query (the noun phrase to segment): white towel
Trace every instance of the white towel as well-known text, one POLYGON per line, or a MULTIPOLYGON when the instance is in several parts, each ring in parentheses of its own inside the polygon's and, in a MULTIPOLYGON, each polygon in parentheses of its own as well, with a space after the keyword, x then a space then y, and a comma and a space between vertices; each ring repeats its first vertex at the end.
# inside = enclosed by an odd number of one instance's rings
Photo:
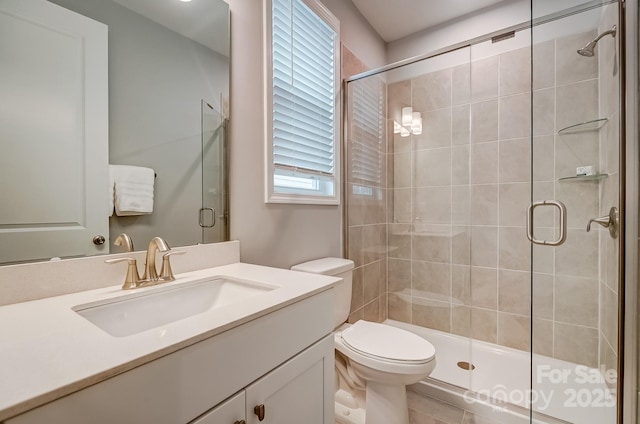
POLYGON ((110 165, 111 173, 113 174, 115 197, 114 203, 116 215, 121 216, 138 215, 149 214, 153 212, 154 187, 155 177, 154 169, 134 166, 116 165, 110 165))

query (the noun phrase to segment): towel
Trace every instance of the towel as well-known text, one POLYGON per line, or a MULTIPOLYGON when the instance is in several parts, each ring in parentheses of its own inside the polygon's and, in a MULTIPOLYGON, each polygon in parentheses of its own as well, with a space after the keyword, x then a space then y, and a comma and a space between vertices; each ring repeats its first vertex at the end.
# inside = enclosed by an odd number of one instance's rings
POLYGON ((110 175, 113 179, 115 212, 117 216, 125 216, 149 214, 153 212, 154 185, 155 181, 155 174, 154 169, 134 166, 116 165, 110 165, 110 175))

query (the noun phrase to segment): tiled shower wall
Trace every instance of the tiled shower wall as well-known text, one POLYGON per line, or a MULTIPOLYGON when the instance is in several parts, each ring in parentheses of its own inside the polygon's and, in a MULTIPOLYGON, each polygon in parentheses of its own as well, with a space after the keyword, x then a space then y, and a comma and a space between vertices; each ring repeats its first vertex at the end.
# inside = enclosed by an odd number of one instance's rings
MULTIPOLYGON (((534 51, 533 110, 534 170, 532 174, 530 145, 531 123, 530 48, 525 48, 388 84, 388 106, 389 128, 402 106, 411 106, 423 115, 423 135, 403 138, 396 134, 389 146, 388 309, 389 318, 528 351, 530 340, 530 288, 531 246, 526 238, 525 217, 533 177, 535 200, 559 199, 568 207, 568 240, 561 248, 539 247, 534 248, 534 350, 541 354, 596 367, 599 361, 599 341, 612 335, 599 320, 600 285, 599 253, 600 231, 585 232, 588 220, 601 214, 599 198, 603 184, 613 181, 558 180, 575 174, 575 166, 592 165, 597 171, 606 171, 600 161, 599 131, 557 135, 561 128, 600 117, 599 98, 598 59, 579 56, 575 51, 596 36, 596 30, 535 45, 534 51)), ((551 210, 536 211, 536 237, 553 239, 555 216, 551 210)))

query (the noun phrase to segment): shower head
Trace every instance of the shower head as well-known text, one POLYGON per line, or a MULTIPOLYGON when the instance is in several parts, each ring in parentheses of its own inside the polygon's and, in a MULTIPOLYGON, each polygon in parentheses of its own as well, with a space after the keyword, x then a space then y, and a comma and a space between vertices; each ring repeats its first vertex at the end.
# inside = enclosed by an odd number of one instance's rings
POLYGON ((599 40, 603 37, 607 35, 612 35, 612 37, 616 37, 617 28, 615 24, 611 29, 597 36, 595 39, 591 41, 581 49, 576 52, 582 56, 589 57, 593 57, 595 54, 594 50, 599 40))

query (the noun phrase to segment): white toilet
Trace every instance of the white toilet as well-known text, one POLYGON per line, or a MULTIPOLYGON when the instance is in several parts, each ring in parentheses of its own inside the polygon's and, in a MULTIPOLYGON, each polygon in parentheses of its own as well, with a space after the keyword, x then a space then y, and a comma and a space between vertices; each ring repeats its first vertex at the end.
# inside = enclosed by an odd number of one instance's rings
POLYGON ((426 340, 410 332, 383 324, 361 320, 352 325, 345 323, 349 315, 351 302, 353 261, 339 258, 324 258, 293 266, 291 270, 342 277, 344 281, 336 286, 335 330, 334 334, 336 350, 336 422, 340 424, 409 424, 406 391, 406 385, 416 383, 429 375, 436 366, 435 348, 426 340))

